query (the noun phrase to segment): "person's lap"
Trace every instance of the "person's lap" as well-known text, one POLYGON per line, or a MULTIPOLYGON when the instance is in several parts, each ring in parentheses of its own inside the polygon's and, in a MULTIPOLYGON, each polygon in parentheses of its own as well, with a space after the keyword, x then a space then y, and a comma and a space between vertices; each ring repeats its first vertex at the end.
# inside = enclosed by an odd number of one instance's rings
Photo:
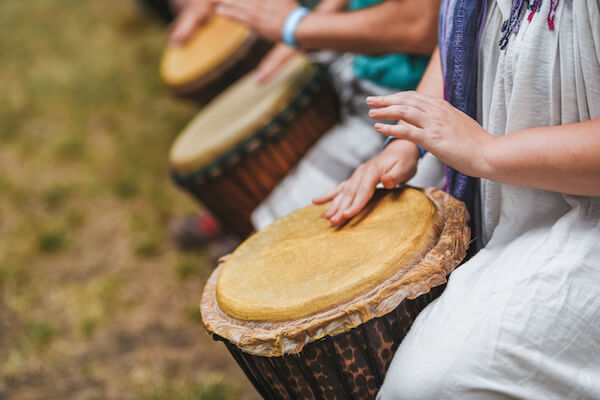
POLYGON ((378 399, 425 399, 453 398, 468 399, 525 398, 529 399, 594 398, 600 394, 600 359, 596 356, 600 351, 600 299, 597 295, 600 285, 600 270, 594 267, 599 255, 595 246, 589 246, 593 236, 593 224, 579 230, 567 220, 543 231, 534 229, 511 241, 483 250, 453 273, 443 295, 423 311, 396 353, 378 399), (567 230, 570 226, 575 229, 575 233, 567 230))

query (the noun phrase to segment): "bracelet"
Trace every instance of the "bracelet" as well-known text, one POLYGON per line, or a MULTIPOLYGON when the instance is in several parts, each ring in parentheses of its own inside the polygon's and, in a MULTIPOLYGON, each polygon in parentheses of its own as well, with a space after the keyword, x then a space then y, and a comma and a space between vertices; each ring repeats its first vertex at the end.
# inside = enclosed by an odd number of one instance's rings
MULTIPOLYGON (((422 157, 428 152, 424 148, 419 145, 417 145, 420 153, 420 157, 422 157)), ((384 148, 394 139, 396 138, 392 136, 388 136, 390 137, 387 137, 384 143, 384 148)))
POLYGON ((283 42, 292 47, 296 48, 297 44, 295 38, 296 31, 300 22, 310 11, 308 8, 300 6, 291 11, 286 18, 282 28, 282 38, 283 42))

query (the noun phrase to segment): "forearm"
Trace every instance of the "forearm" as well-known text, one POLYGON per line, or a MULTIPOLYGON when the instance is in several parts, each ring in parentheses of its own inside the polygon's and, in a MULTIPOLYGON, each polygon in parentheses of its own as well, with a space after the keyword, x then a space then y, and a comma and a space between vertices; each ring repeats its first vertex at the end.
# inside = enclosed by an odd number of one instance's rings
POLYGON ((347 9, 348 5, 348 0, 322 0, 314 9, 315 12, 324 13, 330 13, 338 11, 347 9))
POLYGON ((416 91, 433 97, 443 99, 444 95, 444 87, 440 56, 438 47, 437 46, 431 56, 429 63, 417 88, 416 91))
POLYGON ((600 118, 591 121, 552 127, 545 127, 521 130, 501 137, 494 137, 486 147, 480 166, 480 177, 511 184, 577 195, 600 196, 600 118))
POLYGON ((437 40, 437 17, 439 9, 439 0, 389 0, 374 6, 357 11, 328 13, 315 11, 302 20, 296 32, 296 39, 302 49, 327 49, 365 54, 380 54, 397 52, 421 54, 430 54, 434 48, 437 40))

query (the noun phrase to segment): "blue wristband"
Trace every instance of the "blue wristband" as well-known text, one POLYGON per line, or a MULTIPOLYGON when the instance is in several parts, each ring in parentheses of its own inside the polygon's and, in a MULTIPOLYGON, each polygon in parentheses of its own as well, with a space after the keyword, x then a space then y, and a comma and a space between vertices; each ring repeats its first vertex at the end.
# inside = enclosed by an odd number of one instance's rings
MULTIPOLYGON (((418 148, 420 153, 420 157, 422 157, 428 152, 424 148, 418 145, 418 148)), ((384 143, 384 147, 385 147, 394 139, 396 139, 392 136, 388 136, 390 137, 387 137, 384 143)))
POLYGON ((297 44, 295 38, 296 31, 300 22, 310 11, 308 8, 300 6, 291 11, 286 18, 282 30, 282 38, 283 42, 292 47, 297 47, 297 44))

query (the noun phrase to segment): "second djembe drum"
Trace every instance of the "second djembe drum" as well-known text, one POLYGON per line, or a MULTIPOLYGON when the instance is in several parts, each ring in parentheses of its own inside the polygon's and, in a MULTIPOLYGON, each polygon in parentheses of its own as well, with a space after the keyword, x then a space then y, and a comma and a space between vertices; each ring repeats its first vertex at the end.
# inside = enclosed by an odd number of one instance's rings
POLYGON ((202 103, 208 102, 231 84, 254 68, 271 47, 268 43, 262 40, 242 25, 219 16, 215 15, 203 26, 194 35, 184 46, 168 45, 162 57, 160 68, 161 75, 166 85, 175 95, 202 103))
POLYGON ((310 206, 284 217, 248 239, 214 271, 204 289, 201 308, 204 325, 214 338, 223 342, 264 399, 373 399, 383 380, 394 353, 419 312, 441 292, 448 275, 465 256, 470 234, 465 205, 444 192, 436 189, 406 189, 380 190, 362 211, 342 227, 332 227, 323 215, 328 206, 310 206))
POLYGON ((254 76, 250 74, 236 82, 204 108, 188 125, 173 143, 169 157, 172 176, 175 182, 203 203, 223 224, 227 229, 243 237, 253 231, 250 217, 252 212, 294 167, 314 143, 338 121, 338 106, 335 93, 328 83, 327 75, 322 67, 311 64, 304 56, 296 56, 290 60, 266 84, 259 84, 254 76))

